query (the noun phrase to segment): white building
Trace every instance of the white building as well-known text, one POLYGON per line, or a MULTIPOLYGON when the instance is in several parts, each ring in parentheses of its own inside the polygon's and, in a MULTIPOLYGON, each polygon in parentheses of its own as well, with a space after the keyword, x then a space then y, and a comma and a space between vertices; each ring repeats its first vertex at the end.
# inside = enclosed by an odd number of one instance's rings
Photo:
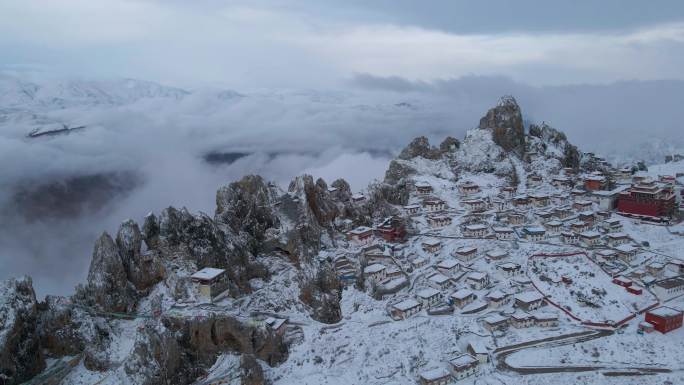
POLYGON ((489 352, 486 346, 482 341, 477 340, 469 342, 466 349, 468 353, 474 357, 478 360, 480 364, 486 364, 489 360, 489 352))
POLYGON ((435 239, 430 239, 430 240, 423 241, 421 245, 423 249, 423 250, 429 253, 434 253, 432 254, 439 252, 441 249, 442 245, 440 241, 435 239))
POLYGON ((455 257, 461 261, 466 263, 471 261, 475 259, 477 256, 477 248, 475 247, 465 246, 467 247, 462 247, 455 250, 454 255, 455 257))
POLYGON ((226 291, 228 288, 228 279, 225 269, 206 267, 191 275, 191 279, 199 296, 211 301, 219 295, 226 291))
POLYGON ((420 372, 418 381, 420 385, 446 385, 451 382, 451 373, 443 368, 438 368, 429 370, 420 372))
POLYGON ((544 297, 539 292, 535 291, 528 291, 514 295, 515 307, 519 308, 525 311, 529 311, 537 309, 543 305, 544 297))
POLYGON ((421 304, 414 299, 407 299, 393 305, 391 310, 393 316, 398 318, 405 319, 421 311, 421 304))
POLYGON ((451 285, 451 279, 445 275, 438 273, 436 273, 428 277, 428 285, 438 290, 444 290, 448 289, 451 285))
POLYGON ((546 236, 546 232, 544 228, 542 227, 526 227, 523 231, 527 240, 534 242, 539 242, 545 240, 546 236))
POLYGON ((501 272, 504 276, 509 278, 524 274, 521 265, 516 263, 510 262, 506 262, 496 266, 496 269, 501 272))
POLYGON ((433 212, 442 211, 446 209, 446 202, 440 199, 427 199, 423 201, 423 206, 427 212, 433 212))
POLYGON ((476 298, 476 295, 469 289, 464 289, 459 290, 455 292, 450 295, 450 299, 454 306, 461 308, 468 304, 473 302, 476 298))
POLYGON ((451 274, 459 270, 459 263, 457 260, 449 258, 442 261, 438 263, 437 268, 439 271, 445 274, 451 274))
POLYGON ((467 237, 480 238, 484 238, 487 234, 487 226, 486 226, 482 224, 475 224, 471 225, 468 225, 464 226, 463 233, 464 236, 467 237))
POLYGON ((651 289, 658 299, 662 301, 684 294, 684 277, 680 276, 668 278, 654 282, 651 287, 651 289))
POLYGON ((498 240, 512 240, 516 237, 515 236, 514 230, 510 227, 493 227, 492 229, 495 235, 498 240))
POLYGON ((484 289, 489 283, 489 277, 487 273, 473 271, 466 276, 466 280, 472 289, 476 290, 484 289))
POLYGON ((581 242, 588 247, 590 247, 594 246, 598 244, 600 240, 600 235, 601 234, 596 231, 586 231, 579 234, 581 242))
POLYGON ((444 215, 432 215, 427 217, 427 221, 429 226, 433 228, 439 228, 447 226, 451 224, 452 222, 452 218, 448 216, 444 215))
POLYGON ((421 303, 423 308, 430 308, 441 303, 442 302, 443 296, 441 292, 433 288, 425 288, 416 292, 417 300, 421 303))
POLYGON ((366 279, 373 282, 378 283, 384 281, 386 278, 386 268, 384 265, 377 263, 365 267, 364 272, 366 279))
POLYGON ((459 380, 475 374, 478 370, 479 366, 479 360, 469 354, 460 354, 449 361, 450 370, 454 379, 459 380))

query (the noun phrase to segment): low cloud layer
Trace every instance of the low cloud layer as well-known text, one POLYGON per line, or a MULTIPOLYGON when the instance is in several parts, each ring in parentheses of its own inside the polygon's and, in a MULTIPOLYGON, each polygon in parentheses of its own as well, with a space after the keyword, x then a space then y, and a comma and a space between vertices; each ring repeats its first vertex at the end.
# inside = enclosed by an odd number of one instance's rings
MULTIPOLYGON (((120 222, 129 217, 140 221, 146 213, 172 205, 213 214, 216 188, 250 173, 257 173, 286 187, 291 178, 304 172, 325 178, 328 182, 344 176, 356 191, 363 189, 373 178, 382 178, 390 158, 415 136, 426 135, 436 144, 447 135, 462 138, 466 130, 477 126, 480 117, 504 94, 516 95, 527 121, 546 121, 567 133, 570 140, 587 150, 660 159, 668 152, 676 151, 680 128, 677 102, 684 89, 684 81, 635 81, 602 85, 533 87, 502 77, 470 77, 430 81, 415 81, 399 77, 379 77, 362 73, 348 79, 345 89, 334 91, 291 90, 248 92, 203 87, 186 91, 138 81, 50 81, 37 83, 3 76, 0 97, 0 203, 0 261, 3 277, 27 273, 33 275, 39 294, 68 293, 85 278, 94 240, 103 231, 115 232, 120 222), (101 175, 118 172, 134 173, 142 182, 130 190, 118 192, 112 200, 78 216, 29 218, 17 212, 15 194, 19 185, 29 189, 52 183, 63 183, 74 176, 101 175), (84 129, 65 135, 26 138, 35 129, 47 130, 64 124, 70 127, 85 125, 84 129), (229 164, 205 162, 206 153, 246 153, 229 164)), ((91 197, 78 195, 85 205, 91 197)))

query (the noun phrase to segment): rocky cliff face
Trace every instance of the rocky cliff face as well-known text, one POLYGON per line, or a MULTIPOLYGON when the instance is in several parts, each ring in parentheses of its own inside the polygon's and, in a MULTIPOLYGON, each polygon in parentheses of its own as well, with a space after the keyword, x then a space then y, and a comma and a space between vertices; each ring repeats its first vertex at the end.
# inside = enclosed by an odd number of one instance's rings
POLYGON ((111 236, 105 232, 98 239, 95 244, 86 285, 77 287, 77 296, 78 300, 103 312, 129 312, 134 310, 138 296, 133 285, 128 279, 124 265, 118 248, 111 236))
POLYGON ((484 117, 480 120, 479 128, 491 131, 493 140, 497 144, 507 151, 513 152, 522 158, 525 150, 525 133, 521 111, 515 99, 511 96, 505 96, 501 98, 496 106, 488 111, 484 117))
POLYGON ((198 320, 190 320, 178 318, 164 318, 161 323, 149 323, 144 326, 133 349, 133 353, 124 363, 124 370, 131 383, 146 385, 166 385, 191 383, 215 362, 219 354, 229 352, 242 354, 241 367, 243 381, 252 384, 263 384, 263 374, 256 358, 262 360, 272 366, 278 365, 287 359, 287 347, 280 336, 261 326, 251 325, 231 317, 211 317, 198 320))
POLYGON ((0 283, 0 383, 9 385, 23 383, 44 369, 45 363, 40 345, 40 340, 36 331, 39 318, 36 299, 30 278, 26 277, 18 279, 10 279, 0 283))
POLYGON ((579 169, 581 156, 576 146, 571 144, 564 133, 557 130, 545 123, 540 125, 532 124, 529 128, 529 134, 527 142, 527 152, 537 153, 548 158, 552 158, 557 159, 562 167, 569 167, 575 169, 579 169))
POLYGON ((121 224, 117 233, 116 244, 119 249, 123 264, 128 280, 134 285, 137 290, 146 290, 164 278, 165 270, 159 253, 153 251, 149 251, 145 253, 141 252, 143 237, 138 225, 135 221, 129 219, 121 224))
POLYGON ((302 285, 301 290, 300 299, 312 309, 311 313, 312 317, 320 322, 327 323, 335 323, 340 321, 342 316, 340 307, 341 293, 342 288, 339 280, 329 263, 323 263, 318 269, 314 277, 306 279, 302 285))
POLYGON ((241 180, 220 188, 217 192, 215 217, 216 221, 226 224, 236 233, 247 233, 250 237, 251 248, 257 252, 261 243, 267 238, 266 230, 279 227, 279 219, 274 213, 274 206, 277 201, 278 190, 273 186, 269 186, 260 176, 250 175, 242 178, 241 180))

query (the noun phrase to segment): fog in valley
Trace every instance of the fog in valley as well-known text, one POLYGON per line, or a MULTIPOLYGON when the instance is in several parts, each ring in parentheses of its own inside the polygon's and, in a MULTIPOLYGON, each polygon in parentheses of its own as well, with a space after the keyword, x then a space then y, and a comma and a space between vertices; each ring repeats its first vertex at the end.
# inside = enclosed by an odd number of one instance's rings
MULTIPOLYGON (((666 11, 637 18, 633 14, 599 10, 611 15, 611 23, 566 26, 558 15, 524 3, 513 11, 501 2, 502 11, 486 14, 513 14, 507 19, 445 20, 436 12, 428 16, 404 1, 390 7, 351 2, 337 8, 329 2, 297 2, 292 6, 202 1, 202 9, 182 2, 106 0, 96 9, 82 1, 61 1, 34 8, 13 0, 0 5, 0 198, 0 279, 29 273, 39 294, 67 294, 86 277, 94 240, 103 231, 115 233, 120 222, 130 217, 140 222, 145 215, 172 206, 213 214, 217 187, 256 172, 286 189, 290 180, 303 172, 330 181, 343 177, 359 192, 375 179, 382 179, 389 161, 415 136, 426 135, 435 145, 448 135, 461 138, 503 94, 515 96, 528 123, 545 122, 562 131, 582 150, 600 153, 617 163, 644 160, 651 164, 663 161, 665 155, 684 152, 680 111, 684 93, 684 25, 666 11)), ((458 13, 458 6, 443 2, 440 6, 458 13)))

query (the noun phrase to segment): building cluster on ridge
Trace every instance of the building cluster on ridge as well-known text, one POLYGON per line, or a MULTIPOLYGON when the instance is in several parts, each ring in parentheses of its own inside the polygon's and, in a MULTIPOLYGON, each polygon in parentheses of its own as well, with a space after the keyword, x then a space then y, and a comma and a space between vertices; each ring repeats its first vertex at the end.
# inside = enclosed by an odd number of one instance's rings
MULTIPOLYGON (((684 292, 684 278, 677 278, 684 270, 684 261, 668 258, 652 258, 648 246, 631 238, 623 229, 625 222, 669 223, 679 215, 678 206, 682 196, 682 175, 662 175, 656 180, 635 174, 631 169, 613 169, 604 164, 603 171, 582 171, 566 168, 559 175, 547 176, 530 173, 519 186, 493 186, 476 178, 447 183, 434 178, 419 176, 415 178, 409 204, 403 206, 403 215, 386 219, 375 226, 350 229, 347 233, 348 246, 357 254, 339 256, 339 277, 350 284, 357 282, 359 277, 381 298, 391 298, 388 313, 394 320, 402 320, 424 312, 428 315, 448 314, 477 316, 483 330, 493 333, 505 333, 509 328, 558 327, 561 317, 549 298, 533 284, 524 261, 509 258, 519 244, 533 244, 573 248, 584 252, 605 274, 605 279, 631 296, 643 296, 646 291, 662 302, 684 292), (407 223, 414 232, 407 233, 407 223)), ((474 374, 488 359, 492 348, 481 345, 476 351, 470 346, 443 366, 421 372, 417 381, 422 384, 442 384, 474 374)), ((656 306, 646 312, 639 330, 667 332, 681 326, 682 311, 656 306)), ((568 276, 561 276, 554 285, 572 286, 575 282, 568 276)))

